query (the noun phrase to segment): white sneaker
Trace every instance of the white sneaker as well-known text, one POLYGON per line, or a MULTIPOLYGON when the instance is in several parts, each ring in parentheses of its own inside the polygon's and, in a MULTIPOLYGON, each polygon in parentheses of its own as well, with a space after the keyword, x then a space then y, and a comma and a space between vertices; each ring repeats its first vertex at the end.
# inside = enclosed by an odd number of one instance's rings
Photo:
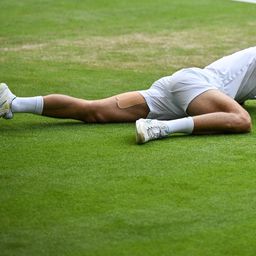
POLYGON ((138 144, 142 144, 147 142, 148 141, 166 137, 169 135, 168 128, 165 124, 162 123, 157 120, 151 119, 140 119, 136 121, 136 141, 138 144))
POLYGON ((4 83, 0 83, 0 117, 4 117, 6 119, 11 119, 13 116, 13 114, 11 110, 11 104, 14 98, 15 100, 16 96, 9 90, 8 86, 4 83))

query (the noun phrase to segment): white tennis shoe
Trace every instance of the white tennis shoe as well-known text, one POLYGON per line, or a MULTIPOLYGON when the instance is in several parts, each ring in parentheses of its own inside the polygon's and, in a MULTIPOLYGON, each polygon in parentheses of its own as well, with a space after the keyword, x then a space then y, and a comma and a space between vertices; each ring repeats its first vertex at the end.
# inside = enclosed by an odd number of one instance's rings
POLYGON ((136 121, 136 141, 138 144, 142 144, 148 142, 148 141, 166 137, 169 135, 168 128, 166 125, 161 122, 157 121, 159 120, 149 119, 140 119, 136 121))
POLYGON ((16 96, 9 90, 8 86, 4 83, 0 83, 0 117, 2 117, 6 119, 11 119, 13 116, 13 114, 11 110, 11 104, 14 98, 15 100, 16 96))

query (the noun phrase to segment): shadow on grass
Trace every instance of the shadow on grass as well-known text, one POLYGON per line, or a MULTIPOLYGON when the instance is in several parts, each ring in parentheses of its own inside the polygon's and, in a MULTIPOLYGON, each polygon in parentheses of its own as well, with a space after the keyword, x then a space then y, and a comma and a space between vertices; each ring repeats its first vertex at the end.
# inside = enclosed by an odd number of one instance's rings
POLYGON ((222 142, 225 140, 229 140, 244 138, 248 138, 248 136, 252 135, 252 133, 238 134, 227 133, 223 134, 194 134, 190 135, 184 134, 177 134, 171 135, 167 137, 147 142, 148 143, 138 145, 135 140, 135 135, 133 136, 127 136, 126 139, 126 143, 132 145, 144 146, 149 146, 158 145, 162 144, 163 146, 169 144, 169 145, 183 143, 191 143, 195 142, 200 143, 204 141, 207 143, 211 141, 217 142, 218 141, 222 142))
MULTIPOLYGON (((147 143, 140 145, 136 144, 135 132, 135 128, 134 123, 119 123, 97 124, 85 123, 80 121, 64 119, 41 118, 37 117, 36 120, 18 118, 14 120, 0 120, 0 137, 5 136, 21 136, 23 135, 28 136, 32 134, 47 132, 51 131, 56 132, 56 136, 58 136, 58 132, 65 131, 74 133, 84 131, 85 128, 90 133, 96 133, 100 131, 101 133, 112 134, 111 136, 118 143, 129 145, 131 146, 150 147, 158 145, 172 145, 182 143, 191 143, 195 142, 196 144, 202 142, 222 141, 231 139, 236 138, 234 139, 244 138, 251 135, 253 133, 245 134, 205 134, 197 135, 175 134, 165 138, 157 140, 151 141, 147 143)), ((255 106, 247 106, 247 110, 252 113, 256 113, 255 106)))
POLYGON ((71 131, 75 132, 84 129, 91 129, 89 130, 98 129, 106 129, 106 131, 112 131, 116 126, 118 130, 125 128, 129 128, 130 130, 130 125, 135 125, 130 123, 110 123, 106 124, 92 123, 85 123, 80 121, 64 119, 53 119, 49 118, 36 121, 38 120, 23 120, 19 119, 15 120, 0 120, 0 135, 4 135, 4 133, 12 134, 15 133, 43 131, 55 130, 56 131, 64 130, 71 131))
POLYGON ((63 128, 78 127, 86 125, 83 123, 72 121, 73 122, 67 121, 47 122, 43 121, 39 122, 32 121, 26 121, 22 122, 18 121, 19 122, 11 121, 5 121, 5 120, 0 123, 0 128, 1 132, 7 131, 10 132, 15 132, 25 130, 31 130, 44 129, 63 128))

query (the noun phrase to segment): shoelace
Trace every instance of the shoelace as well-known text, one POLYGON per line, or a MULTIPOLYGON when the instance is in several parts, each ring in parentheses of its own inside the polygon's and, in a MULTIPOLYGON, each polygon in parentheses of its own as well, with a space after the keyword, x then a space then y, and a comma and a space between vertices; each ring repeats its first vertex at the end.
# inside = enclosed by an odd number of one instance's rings
POLYGON ((165 127, 155 126, 149 126, 147 129, 148 136, 153 139, 164 137, 167 135, 165 132, 166 127, 165 129, 165 127))
POLYGON ((152 138, 159 138, 160 134, 161 134, 160 127, 152 126, 151 126, 147 128, 147 132, 149 137, 152 138))

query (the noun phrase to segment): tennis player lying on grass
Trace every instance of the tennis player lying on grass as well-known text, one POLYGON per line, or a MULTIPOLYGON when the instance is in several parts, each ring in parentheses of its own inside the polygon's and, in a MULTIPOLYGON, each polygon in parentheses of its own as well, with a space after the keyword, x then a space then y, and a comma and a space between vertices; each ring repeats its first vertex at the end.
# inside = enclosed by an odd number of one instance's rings
POLYGON ((251 120, 249 114, 240 104, 249 99, 254 99, 256 95, 256 47, 251 47, 220 59, 211 64, 203 69, 199 68, 185 68, 169 76, 164 77, 158 80, 147 90, 129 92, 98 100, 85 100, 57 94, 24 98, 14 96, 5 83, 0 84, 0 115, 7 119, 13 118, 13 113, 30 113, 59 118, 68 118, 80 120, 89 123, 130 122, 136 121, 136 139, 139 144, 152 140, 162 138, 174 133, 200 134, 213 133, 245 133, 251 131, 251 120))

